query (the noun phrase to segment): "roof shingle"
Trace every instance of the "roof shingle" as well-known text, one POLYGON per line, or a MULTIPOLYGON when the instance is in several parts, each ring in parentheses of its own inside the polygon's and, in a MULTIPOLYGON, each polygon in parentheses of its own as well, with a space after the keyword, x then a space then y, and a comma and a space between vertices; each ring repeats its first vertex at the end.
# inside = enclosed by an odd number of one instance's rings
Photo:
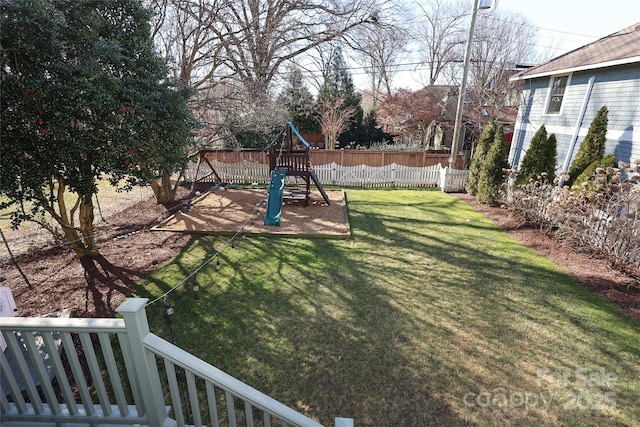
POLYGON ((515 75, 511 80, 523 80, 535 77, 539 77, 577 69, 590 69, 615 64, 640 62, 640 22, 586 45, 576 49, 542 64, 515 75))

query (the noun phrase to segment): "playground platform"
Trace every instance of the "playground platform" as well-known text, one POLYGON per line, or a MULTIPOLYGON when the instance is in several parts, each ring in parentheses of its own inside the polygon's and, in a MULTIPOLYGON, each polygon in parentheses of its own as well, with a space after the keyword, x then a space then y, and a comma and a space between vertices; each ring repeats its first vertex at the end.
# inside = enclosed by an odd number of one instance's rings
POLYGON ((232 235, 240 231, 249 236, 267 236, 346 239, 351 238, 351 231, 347 213, 345 192, 341 190, 325 190, 331 202, 328 206, 318 190, 311 190, 309 204, 305 206, 299 203, 284 203, 279 226, 267 226, 264 222, 268 190, 264 188, 260 189, 214 189, 193 199, 188 212, 178 212, 155 226, 151 230, 217 235, 232 235))

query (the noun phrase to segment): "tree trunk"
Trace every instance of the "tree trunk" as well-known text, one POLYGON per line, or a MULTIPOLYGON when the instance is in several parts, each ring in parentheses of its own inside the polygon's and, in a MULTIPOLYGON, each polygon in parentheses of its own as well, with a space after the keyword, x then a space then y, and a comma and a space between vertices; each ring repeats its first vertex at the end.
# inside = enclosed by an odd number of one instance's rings
POLYGON ((324 140, 325 138, 325 149, 328 150, 333 150, 335 147, 335 141, 332 142, 330 137, 328 133, 325 132, 324 135, 325 135, 324 140))
POLYGON ((76 255, 80 258, 97 256, 99 254, 93 233, 93 222, 94 216, 93 212, 92 195, 79 195, 73 207, 67 212, 64 196, 66 188, 64 180, 58 177, 57 202, 58 212, 55 212, 52 206, 48 206, 47 210, 62 228, 66 242, 68 243, 76 255), (76 227, 74 219, 75 213, 79 208, 78 215, 79 227, 76 227))
POLYGON ((177 189, 177 182, 175 186, 172 186, 170 174, 165 172, 160 178, 152 180, 150 184, 156 198, 157 204, 166 204, 174 202, 177 189))
POLYGON ((93 228, 94 214, 94 209, 92 201, 94 195, 86 195, 81 198, 79 213, 79 226, 84 240, 85 256, 95 256, 100 254, 96 246, 93 228))

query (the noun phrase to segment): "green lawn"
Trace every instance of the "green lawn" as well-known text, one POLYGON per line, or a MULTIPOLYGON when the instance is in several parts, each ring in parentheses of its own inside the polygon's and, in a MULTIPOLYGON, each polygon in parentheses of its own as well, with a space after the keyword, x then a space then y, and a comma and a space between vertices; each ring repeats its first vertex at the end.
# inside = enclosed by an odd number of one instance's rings
MULTIPOLYGON (((346 190, 353 237, 350 241, 260 238, 239 239, 221 255, 221 270, 210 264, 197 276, 202 289, 196 294, 189 285, 179 288, 168 297, 175 308, 170 332, 161 301, 147 307, 152 331, 286 404, 329 426, 335 416, 354 417, 356 426, 493 425, 638 425, 640 418, 640 324, 559 270, 552 262, 514 240, 466 204, 437 190, 346 190)), ((165 292, 226 244, 227 238, 203 238, 157 271, 137 290, 137 296, 155 298, 165 292)))

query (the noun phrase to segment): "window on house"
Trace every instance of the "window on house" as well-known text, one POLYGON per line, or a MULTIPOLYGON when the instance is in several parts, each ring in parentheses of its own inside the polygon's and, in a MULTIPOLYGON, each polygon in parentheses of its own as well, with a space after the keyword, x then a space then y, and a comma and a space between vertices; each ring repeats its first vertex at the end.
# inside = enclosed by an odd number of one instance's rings
POLYGON ((554 78, 551 84, 551 90, 547 110, 547 114, 556 114, 560 112, 565 92, 566 87, 568 82, 568 76, 562 76, 554 78))

